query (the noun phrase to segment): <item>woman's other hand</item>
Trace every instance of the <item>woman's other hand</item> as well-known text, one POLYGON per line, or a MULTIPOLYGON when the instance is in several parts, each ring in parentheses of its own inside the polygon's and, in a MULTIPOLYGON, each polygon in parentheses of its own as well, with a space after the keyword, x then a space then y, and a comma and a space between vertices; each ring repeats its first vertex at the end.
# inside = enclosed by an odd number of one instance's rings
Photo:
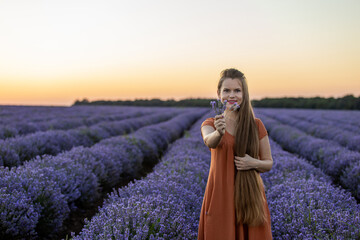
POLYGON ((256 159, 252 157, 247 154, 246 153, 244 157, 234 156, 236 158, 234 159, 235 165, 237 170, 249 170, 257 167, 256 166, 257 161, 256 159))

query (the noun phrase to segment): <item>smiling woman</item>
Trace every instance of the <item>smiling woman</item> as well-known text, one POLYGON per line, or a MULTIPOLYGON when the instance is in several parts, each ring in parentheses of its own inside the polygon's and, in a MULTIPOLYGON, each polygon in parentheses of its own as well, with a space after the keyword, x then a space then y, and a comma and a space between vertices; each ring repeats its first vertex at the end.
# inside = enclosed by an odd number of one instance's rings
POLYGON ((236 69, 227 69, 222 72, 218 85, 218 96, 222 102, 226 102, 226 109, 223 115, 217 115, 213 118, 206 119, 201 126, 201 130, 204 142, 211 149, 211 163, 208 180, 202 205, 198 233, 198 240, 225 239, 233 240, 254 239, 261 239, 268 240, 272 238, 270 212, 267 204, 263 182, 259 173, 269 171, 273 163, 267 131, 261 120, 255 117, 249 98, 248 88, 244 74, 236 69), (236 111, 232 111, 232 107, 236 104, 241 105, 236 111))

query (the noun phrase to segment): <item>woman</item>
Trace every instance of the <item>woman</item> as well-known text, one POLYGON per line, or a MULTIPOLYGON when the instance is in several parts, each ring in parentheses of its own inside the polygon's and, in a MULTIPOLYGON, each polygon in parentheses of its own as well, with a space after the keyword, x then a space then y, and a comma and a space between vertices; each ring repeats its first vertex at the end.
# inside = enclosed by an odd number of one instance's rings
POLYGON ((215 240, 231 240, 235 239, 264 240, 272 239, 270 215, 266 199, 264 186, 260 174, 271 169, 273 163, 269 141, 266 129, 261 120, 255 117, 250 103, 247 83, 244 74, 236 69, 231 68, 222 71, 218 85, 217 94, 222 103, 226 100, 226 109, 223 114, 205 120, 201 126, 201 133, 205 144, 211 151, 211 164, 206 188, 202 205, 198 233, 198 239, 215 240), (236 102, 240 106, 237 110, 233 110, 236 102))

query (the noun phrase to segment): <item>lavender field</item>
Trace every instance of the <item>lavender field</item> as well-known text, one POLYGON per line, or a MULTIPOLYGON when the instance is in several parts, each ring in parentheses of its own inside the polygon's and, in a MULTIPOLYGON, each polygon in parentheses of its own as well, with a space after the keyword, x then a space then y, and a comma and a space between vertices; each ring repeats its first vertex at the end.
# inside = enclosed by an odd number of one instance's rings
MULTIPOLYGON (((216 115, 207 108, 115 107, 92 106, 72 107, 26 107, 0 106, 0 239, 196 239, 200 212, 210 166, 210 151, 203 143, 200 132, 200 125, 207 118, 216 115), (91 207, 95 213, 85 220, 78 231, 69 227, 69 218, 91 207)), ((274 165, 271 171, 261 174, 264 181, 271 216, 274 239, 360 239, 360 138, 359 111, 300 110, 286 109, 255 109, 255 115, 262 120, 269 134, 274 165)))

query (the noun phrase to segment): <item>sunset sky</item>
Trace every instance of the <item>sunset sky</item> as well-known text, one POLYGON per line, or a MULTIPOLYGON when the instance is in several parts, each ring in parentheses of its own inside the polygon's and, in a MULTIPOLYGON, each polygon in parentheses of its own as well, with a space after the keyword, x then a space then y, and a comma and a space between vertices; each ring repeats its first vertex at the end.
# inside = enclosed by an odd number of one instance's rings
POLYGON ((304 96, 341 97, 347 94, 360 95, 360 0, 263 0, 233 1, 191 0, 175 1, 167 0, 139 1, 91 0, 0 0, 0 105, 54 105, 70 106, 76 99, 101 100, 167 99, 202 98, 215 98, 217 84, 221 70, 232 67, 238 68, 247 77, 251 99, 260 99, 266 97, 291 97, 304 96))

